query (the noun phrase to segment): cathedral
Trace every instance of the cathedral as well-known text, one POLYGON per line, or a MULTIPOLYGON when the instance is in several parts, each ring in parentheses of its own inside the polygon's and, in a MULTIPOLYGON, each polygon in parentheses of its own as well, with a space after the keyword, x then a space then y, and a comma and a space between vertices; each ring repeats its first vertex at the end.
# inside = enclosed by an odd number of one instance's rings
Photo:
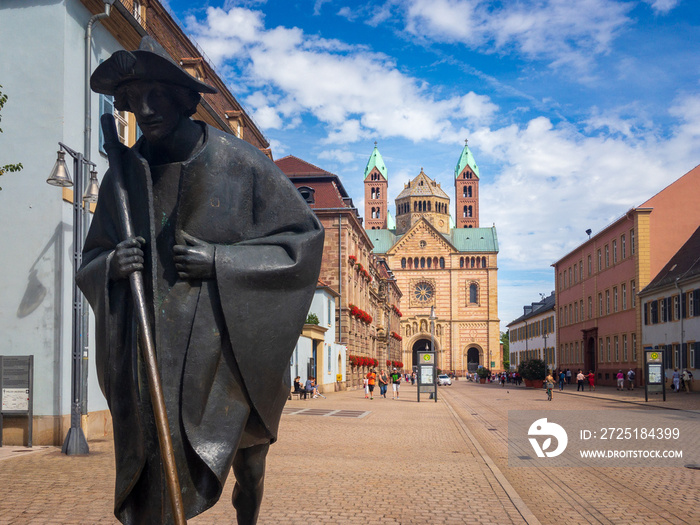
POLYGON ((430 314, 434 311, 434 335, 438 366, 442 371, 462 374, 475 371, 479 365, 495 370, 502 370, 503 364, 499 327, 497 293, 497 262, 498 244, 495 226, 483 228, 479 226, 479 169, 466 142, 453 173, 456 199, 453 220, 450 208, 450 198, 438 183, 421 170, 415 178, 406 184, 395 200, 395 218, 388 211, 388 171, 376 144, 364 172, 365 200, 365 230, 374 245, 374 254, 385 261, 392 270, 402 294, 400 329, 403 361, 407 369, 417 364, 417 352, 430 346, 431 335, 430 314))

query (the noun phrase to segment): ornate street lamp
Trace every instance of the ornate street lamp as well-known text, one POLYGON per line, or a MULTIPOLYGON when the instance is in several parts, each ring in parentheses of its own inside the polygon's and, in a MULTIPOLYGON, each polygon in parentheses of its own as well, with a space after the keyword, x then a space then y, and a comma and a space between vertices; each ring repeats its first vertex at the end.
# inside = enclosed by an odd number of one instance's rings
POLYGON ((83 202, 95 202, 97 198, 98 186, 95 168, 95 164, 85 158, 82 153, 76 151, 59 142, 60 148, 56 162, 47 181, 51 185, 62 187, 74 186, 73 203, 73 280, 72 343, 71 402, 71 426, 63 444, 62 452, 68 455, 87 454, 89 449, 86 439, 81 427, 81 410, 83 399, 82 381, 83 377, 82 362, 83 352, 87 345, 86 335, 83 329, 84 299, 77 286, 75 278, 82 261, 83 234, 84 226, 82 210, 83 202), (83 177, 82 172, 84 164, 92 166, 88 190, 83 196, 83 177), (75 185, 72 181, 65 162, 65 152, 73 158, 74 166, 75 185))

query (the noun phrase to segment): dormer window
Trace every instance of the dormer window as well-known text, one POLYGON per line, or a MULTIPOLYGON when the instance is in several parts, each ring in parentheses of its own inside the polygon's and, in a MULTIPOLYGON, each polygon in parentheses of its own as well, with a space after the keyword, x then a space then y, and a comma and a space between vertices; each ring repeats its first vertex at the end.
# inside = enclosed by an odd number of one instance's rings
POLYGON ((315 189, 308 187, 304 186, 297 189, 304 199, 306 203, 310 205, 315 203, 315 189))

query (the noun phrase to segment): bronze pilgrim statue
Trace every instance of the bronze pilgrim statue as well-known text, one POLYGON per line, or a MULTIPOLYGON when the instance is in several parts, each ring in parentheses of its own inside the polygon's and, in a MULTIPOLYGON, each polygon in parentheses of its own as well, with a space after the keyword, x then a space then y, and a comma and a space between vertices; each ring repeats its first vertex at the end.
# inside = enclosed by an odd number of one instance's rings
POLYGON ((163 457, 174 459, 184 517, 199 515, 217 502, 232 468, 236 482, 232 498, 239 525, 256 523, 262 498, 266 454, 276 438, 281 414, 290 390, 289 361, 309 309, 320 270, 324 234, 322 226, 286 176, 257 147, 191 118, 202 94, 217 91, 186 73, 153 38, 144 36, 138 51, 118 51, 97 67, 90 80, 93 91, 114 96, 115 108, 133 112, 143 135, 132 148, 118 147, 101 186, 98 203, 85 245, 78 281, 96 316, 96 364, 100 385, 112 413, 116 461, 115 516, 124 524, 178 523, 168 490, 163 457), (172 450, 164 451, 160 443, 143 346, 145 326, 151 330, 172 450), (140 310, 135 297, 141 296, 146 307, 140 310), (129 285, 142 278, 141 289, 129 285))

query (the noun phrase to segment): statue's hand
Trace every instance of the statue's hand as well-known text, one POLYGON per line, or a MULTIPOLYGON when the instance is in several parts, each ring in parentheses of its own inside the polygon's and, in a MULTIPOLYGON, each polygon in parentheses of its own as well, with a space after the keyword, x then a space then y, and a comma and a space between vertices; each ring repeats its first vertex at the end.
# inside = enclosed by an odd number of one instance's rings
POLYGON ((215 267, 214 262, 215 246, 200 240, 188 234, 183 232, 183 237, 187 245, 175 245, 173 249, 175 266, 180 278, 186 280, 209 279, 215 277, 215 267))
POLYGON ((109 276, 111 280, 119 280, 127 278, 130 274, 136 271, 143 271, 144 267, 144 254, 141 247, 146 241, 141 237, 133 237, 121 242, 116 246, 110 263, 109 276))

